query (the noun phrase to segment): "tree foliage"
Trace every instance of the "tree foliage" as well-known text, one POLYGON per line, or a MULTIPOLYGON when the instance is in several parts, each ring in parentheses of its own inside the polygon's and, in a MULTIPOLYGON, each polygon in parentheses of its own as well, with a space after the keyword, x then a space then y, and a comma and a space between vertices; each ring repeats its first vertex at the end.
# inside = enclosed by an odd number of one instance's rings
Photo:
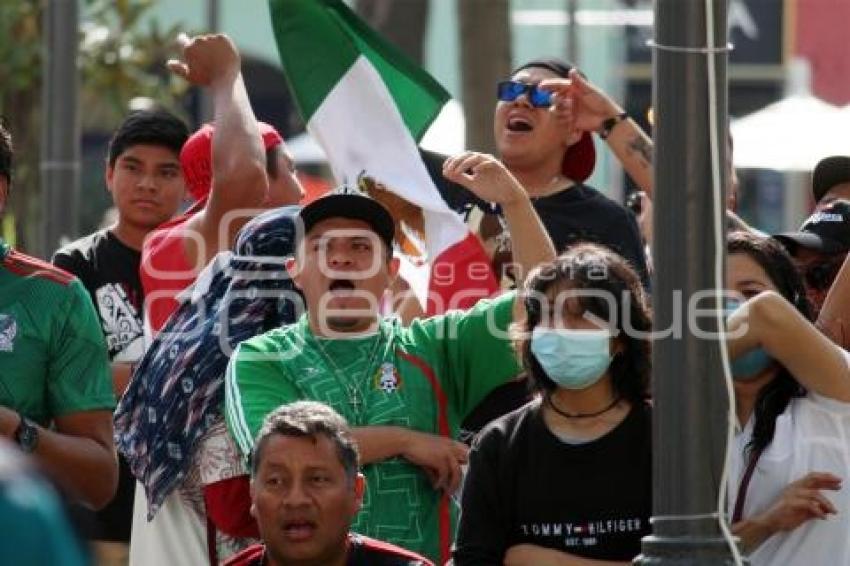
MULTIPOLYGON (((82 22, 79 28, 80 112, 81 125, 85 131, 109 132, 121 122, 134 99, 152 99, 156 104, 181 113, 180 101, 186 89, 186 84, 176 80, 166 71, 164 63, 172 55, 176 36, 181 30, 176 26, 165 29, 147 15, 156 0, 86 0, 81 2, 82 22)), ((41 200, 38 171, 40 157, 43 41, 42 22, 47 0, 17 0, 12 2, 0 2, 0 89, 0 112, 15 141, 16 159, 15 179, 6 219, 15 223, 16 246, 38 249, 40 244, 41 200)))
POLYGON ((148 20, 147 28, 142 26, 147 11, 155 4, 155 0, 87 0, 86 20, 81 24, 80 39, 80 66, 82 79, 81 98, 84 108, 99 108, 104 113, 94 116, 84 116, 84 126, 112 128, 124 118, 131 100, 142 98, 148 98, 173 111, 180 112, 180 100, 187 88, 187 82, 178 79, 166 69, 165 62, 175 55, 175 39, 182 30, 178 24, 163 30, 157 20, 148 20))

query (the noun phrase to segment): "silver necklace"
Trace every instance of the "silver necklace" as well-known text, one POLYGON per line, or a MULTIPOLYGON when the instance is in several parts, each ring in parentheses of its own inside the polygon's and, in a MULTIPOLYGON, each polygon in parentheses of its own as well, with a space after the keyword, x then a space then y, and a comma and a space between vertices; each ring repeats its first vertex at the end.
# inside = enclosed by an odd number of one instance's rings
POLYGON ((377 336, 373 347, 364 370, 360 375, 354 375, 353 379, 349 380, 327 352, 321 342, 320 338, 312 336, 318 350, 332 371, 336 380, 341 387, 345 390, 348 402, 357 422, 351 424, 363 424, 363 407, 365 403, 365 395, 360 386, 360 381, 371 372, 377 354, 383 341, 383 330, 379 323, 377 336))
POLYGON ((533 195, 529 193, 529 198, 534 201, 552 196, 571 187, 575 184, 568 178, 560 174, 558 174, 550 180, 548 184, 536 194, 533 195))

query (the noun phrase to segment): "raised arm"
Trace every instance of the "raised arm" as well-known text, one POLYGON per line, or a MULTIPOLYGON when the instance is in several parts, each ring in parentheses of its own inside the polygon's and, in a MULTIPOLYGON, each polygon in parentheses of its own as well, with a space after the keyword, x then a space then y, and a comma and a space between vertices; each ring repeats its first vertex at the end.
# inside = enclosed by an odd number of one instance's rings
POLYGON ((604 133, 605 141, 618 159, 627 173, 642 190, 652 197, 654 185, 653 180, 653 142, 632 118, 621 119, 623 108, 601 90, 583 77, 574 68, 567 79, 549 79, 542 82, 540 86, 555 93, 555 111, 565 113, 564 121, 575 120, 575 126, 584 131, 604 133), (607 119, 615 121, 605 129, 607 119))
POLYGON ((514 262, 520 280, 537 265, 554 259, 556 255, 554 246, 548 234, 523 187, 501 162, 491 155, 473 152, 465 152, 446 160, 443 169, 443 175, 449 180, 461 184, 483 200, 495 203, 501 206, 511 235, 514 262))
POLYGON ((850 372, 846 352, 837 346, 819 331, 779 294, 771 291, 766 291, 747 301, 729 317, 728 324, 730 356, 735 357, 760 345, 775 359, 779 361, 806 389, 835 400, 850 402, 850 372))
POLYGON ((240 72, 240 56, 233 42, 226 35, 216 34, 182 39, 183 61, 169 61, 169 68, 193 84, 208 88, 212 96, 215 110, 215 129, 212 152, 212 186, 207 204, 203 210, 189 221, 187 227, 200 234, 205 245, 199 248, 199 242, 192 238, 187 239, 187 254, 192 265, 200 255, 205 265, 216 253, 231 248, 238 230, 249 217, 245 216, 223 227, 222 222, 231 211, 257 209, 266 200, 268 193, 265 150, 240 72))
POLYGON ((845 349, 850 348, 850 313, 850 255, 848 255, 843 264, 827 295, 815 325, 834 342, 845 349))

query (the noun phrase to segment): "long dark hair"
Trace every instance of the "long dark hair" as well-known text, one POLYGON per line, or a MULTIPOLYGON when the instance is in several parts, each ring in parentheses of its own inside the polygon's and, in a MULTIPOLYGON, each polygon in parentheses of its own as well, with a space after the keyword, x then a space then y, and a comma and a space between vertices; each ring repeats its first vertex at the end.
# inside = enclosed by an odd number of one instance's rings
POLYGON ((528 275, 523 290, 523 298, 526 314, 525 319, 514 325, 515 345, 534 389, 548 393, 558 387, 547 375, 530 351, 531 333, 553 306, 547 295, 549 289, 580 290, 591 290, 615 299, 611 302, 599 297, 580 293, 574 296, 583 310, 607 322, 615 321, 619 339, 624 346, 623 351, 614 358, 609 368, 615 393, 621 398, 637 403, 649 398, 650 348, 649 332, 651 328, 651 316, 646 296, 638 276, 627 260, 608 248, 597 244, 581 243, 572 246, 552 262, 539 266, 528 275), (612 303, 616 312, 610 312, 612 303))
MULTIPOLYGON (((745 254, 759 265, 766 273, 780 294, 789 302, 808 320, 812 319, 811 308, 806 295, 803 281, 785 248, 775 240, 740 231, 731 233, 727 240, 727 254, 740 253, 745 254)), ((776 419, 787 407, 792 398, 805 395, 806 391, 784 366, 781 365, 776 377, 762 387, 758 392, 754 408, 754 425, 752 438, 747 448, 751 454, 763 451, 772 441, 775 433, 776 419)))

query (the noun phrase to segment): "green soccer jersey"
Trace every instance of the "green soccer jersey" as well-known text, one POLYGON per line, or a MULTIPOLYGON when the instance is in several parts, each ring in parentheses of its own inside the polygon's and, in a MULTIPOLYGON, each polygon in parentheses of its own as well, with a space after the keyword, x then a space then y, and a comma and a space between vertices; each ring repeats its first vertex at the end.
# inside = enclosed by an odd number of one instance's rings
MULTIPOLYGON (((494 300, 480 301, 471 311, 456 311, 416 322, 405 328, 395 319, 382 321, 378 333, 367 337, 327 340, 313 336, 305 316, 291 326, 277 329, 241 343, 231 359, 226 378, 226 417, 230 430, 244 454, 248 455, 265 416, 281 404, 306 399, 323 402, 344 416, 352 426, 399 426, 448 437, 456 437, 462 419, 496 386, 517 375, 520 370, 506 330, 511 321, 515 293, 508 293, 494 300)), ((363 507, 351 530, 424 554, 436 561, 446 560, 455 529, 456 507, 451 499, 436 493, 424 471, 400 457, 363 467, 367 486, 363 507)))
POLYGON ((105 343, 95 311, 87 292, 77 278, 51 265, 12 250, 0 240, 0 405, 10 408, 47 427, 54 417, 76 412, 94 410, 114 410, 115 403, 105 343))

